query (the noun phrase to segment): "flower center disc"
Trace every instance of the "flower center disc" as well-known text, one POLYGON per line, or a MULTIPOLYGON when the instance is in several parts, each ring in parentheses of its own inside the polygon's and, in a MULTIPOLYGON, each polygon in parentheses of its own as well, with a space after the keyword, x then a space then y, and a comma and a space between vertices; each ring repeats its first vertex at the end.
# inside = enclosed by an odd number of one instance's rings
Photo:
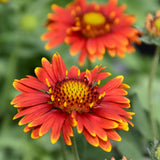
POLYGON ((97 91, 96 90, 96 86, 94 87, 88 83, 87 79, 83 78, 85 79, 79 80, 81 79, 66 79, 60 82, 58 81, 55 86, 51 95, 52 98, 50 99, 53 101, 53 105, 62 110, 69 113, 75 110, 79 112, 89 112, 93 105, 97 105, 100 99, 99 100, 99 95, 97 91))
POLYGON ((100 13, 96 12, 87 12, 89 13, 85 13, 83 16, 76 19, 76 23, 79 28, 80 25, 82 35, 87 38, 93 38, 99 36, 100 36, 106 33, 110 30, 110 26, 109 23, 106 22, 106 19, 104 15, 100 13))
POLYGON ((154 23, 155 26, 157 30, 160 30, 160 18, 157 18, 154 23))
POLYGON ((84 14, 83 19, 86 24, 95 25, 96 26, 97 25, 101 25, 105 23, 105 21, 106 21, 104 16, 100 13, 93 12, 89 12, 89 13, 84 14))

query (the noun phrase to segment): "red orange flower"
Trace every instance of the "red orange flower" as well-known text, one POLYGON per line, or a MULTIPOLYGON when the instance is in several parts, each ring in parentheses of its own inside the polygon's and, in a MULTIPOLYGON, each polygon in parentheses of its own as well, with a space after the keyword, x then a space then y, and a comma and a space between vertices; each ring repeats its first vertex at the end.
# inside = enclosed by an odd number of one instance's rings
POLYGON ((123 83, 123 76, 118 76, 107 82, 104 86, 100 87, 100 81, 109 76, 111 74, 107 72, 101 72, 105 67, 97 66, 91 71, 87 69, 85 72, 81 72, 77 67, 73 66, 68 71, 60 55, 54 54, 51 65, 46 58, 42 58, 42 68, 38 66, 35 70, 36 77, 28 76, 20 80, 14 80, 13 85, 21 94, 15 97, 11 103, 11 104, 18 108, 18 112, 14 117, 14 119, 24 116, 19 122, 19 125, 28 124, 24 129, 25 132, 32 130, 31 137, 36 139, 42 136, 51 129, 51 142, 54 143, 59 139, 61 133, 66 144, 71 146, 71 141, 70 137, 74 136, 72 128, 77 127, 78 133, 83 133, 85 138, 91 145, 100 147, 106 151, 111 151, 111 146, 110 139, 117 141, 122 140, 116 130, 124 130, 128 131, 128 121, 132 126, 133 124, 128 120, 132 118, 133 113, 125 111, 124 108, 130 108, 129 99, 124 96, 128 92, 124 90, 130 87, 128 85, 123 83))
POLYGON ((83 65, 87 56, 90 61, 94 61, 97 56, 101 60, 107 49, 110 56, 115 57, 113 56, 117 55, 121 58, 125 56, 125 52, 131 52, 135 50, 131 42, 141 43, 138 39, 139 30, 131 27, 135 21, 135 17, 132 15, 128 15, 122 12, 126 9, 125 5, 117 7, 117 0, 109 0, 108 4, 99 5, 95 2, 89 4, 84 0, 76 0, 65 8, 63 8, 57 5, 52 5, 52 10, 55 12, 48 14, 48 20, 47 25, 49 32, 41 36, 42 40, 49 40, 45 47, 46 49, 50 49, 60 44, 65 41, 67 44, 71 44, 70 51, 70 55, 75 55, 80 52, 79 60, 79 64, 83 65))
POLYGON ((150 33, 156 36, 160 36, 160 10, 157 10, 155 17, 153 17, 151 13, 148 14, 146 18, 146 28, 148 31, 150 33))

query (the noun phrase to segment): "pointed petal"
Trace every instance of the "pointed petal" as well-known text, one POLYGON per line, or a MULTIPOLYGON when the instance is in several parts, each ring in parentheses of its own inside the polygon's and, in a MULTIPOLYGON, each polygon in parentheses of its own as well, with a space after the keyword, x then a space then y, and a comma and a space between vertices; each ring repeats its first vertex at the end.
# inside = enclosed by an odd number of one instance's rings
MULTIPOLYGON (((50 78, 54 83, 57 81, 53 72, 52 66, 47 59, 43 57, 41 61, 42 61, 42 65, 45 70, 50 78)), ((53 82, 49 82, 50 84, 53 82)))
POLYGON ((34 93, 24 93, 19 95, 15 97, 11 103, 12 104, 14 104, 14 107, 27 107, 41 104, 48 103, 50 100, 50 96, 48 94, 36 92, 34 93))
POLYGON ((104 151, 109 152, 110 152, 112 147, 110 142, 109 139, 106 141, 101 140, 103 139, 99 139, 99 147, 103 149, 104 151))
POLYGON ((122 103, 130 103, 130 100, 127 98, 122 96, 116 95, 106 95, 108 96, 104 96, 103 101, 104 102, 109 102, 122 103))
POLYGON ((47 107, 42 109, 38 112, 36 112, 36 111, 23 117, 19 122, 18 124, 21 125, 27 124, 28 123, 39 117, 44 114, 48 112, 48 110, 49 112, 51 108, 47 107))
POLYGON ((71 47, 70 48, 70 54, 72 55, 76 55, 79 51, 80 53, 80 51, 83 47, 85 43, 85 40, 81 38, 82 39, 75 41, 77 42, 72 43, 71 47))
POLYGON ((65 78, 66 74, 66 70, 67 70, 64 62, 59 54, 54 54, 52 60, 52 65, 54 73, 56 79, 61 81, 62 80, 65 78))
POLYGON ((82 49, 82 50, 79 57, 78 61, 81 66, 84 64, 86 57, 87 53, 86 55, 86 49, 82 49))
POLYGON ((100 146, 99 145, 99 141, 96 135, 95 137, 90 134, 89 133, 85 128, 83 131, 83 133, 87 141, 92 145, 96 147, 100 146))
POLYGON ((93 53, 94 55, 97 49, 97 47, 96 38, 89 38, 87 41, 86 47, 88 52, 89 52, 89 54, 93 55, 93 53))
MULTIPOLYGON (((35 69, 35 73, 38 79, 42 82, 47 85, 46 81, 46 79, 47 79, 49 83, 53 86, 54 86, 54 84, 51 78, 44 69, 40 67, 36 67, 35 69)), ((49 86, 47 86, 47 87, 48 87, 49 86)))
POLYGON ((60 136, 60 135, 63 125, 66 115, 66 114, 62 112, 56 115, 58 116, 56 117, 54 123, 53 121, 53 125, 51 129, 51 142, 52 144, 56 143, 60 136))
POLYGON ((36 111, 37 111, 37 112, 45 107, 52 107, 48 104, 40 104, 42 105, 37 105, 32 107, 26 108, 25 108, 21 111, 16 114, 13 119, 16 119, 25 115, 30 114, 36 111))
MULTIPOLYGON (((57 111, 55 110, 49 110, 51 111, 47 112, 44 114, 36 118, 27 125, 30 127, 35 127, 43 124, 43 123, 49 116, 54 115, 54 113, 57 111)), ((51 109, 53 108, 52 106, 51 109)))
POLYGON ((64 39, 65 37, 59 35, 59 36, 55 38, 50 40, 45 46, 45 49, 48 50, 49 50, 59 45, 64 42, 64 39))
POLYGON ((101 71, 104 69, 105 69, 105 67, 101 67, 101 64, 100 66, 96 66, 91 72, 92 77, 91 80, 93 83, 98 81, 101 80, 102 80, 111 75, 109 72, 102 72, 100 74, 100 70, 101 71))
POLYGON ((39 136, 42 136, 48 132, 53 126, 53 124, 55 120, 56 116, 56 112, 53 113, 52 111, 49 115, 48 113, 48 117, 47 115, 46 120, 45 118, 40 128, 39 132, 39 136))
POLYGON ((40 138, 39 133, 39 131, 40 127, 35 127, 37 128, 34 128, 31 134, 31 138, 36 139, 40 138))
POLYGON ((78 67, 74 66, 73 65, 70 69, 69 74, 68 72, 68 77, 71 78, 77 78, 80 71, 80 69, 78 67))
POLYGON ((93 136, 97 136, 96 135, 93 124, 91 122, 88 118, 89 114, 90 113, 82 113, 84 114, 79 115, 81 114, 77 114, 77 124, 80 123, 82 123, 84 127, 85 129, 86 127, 86 129, 89 133, 90 134, 93 136))
POLYGON ((107 136, 111 139, 117 141, 121 141, 121 138, 117 132, 113 130, 107 130, 107 136))
POLYGON ((108 82, 102 87, 99 87, 98 91, 101 93, 102 92, 107 91, 107 92, 115 88, 117 88, 122 84, 124 77, 122 76, 118 76, 112 79, 108 82))

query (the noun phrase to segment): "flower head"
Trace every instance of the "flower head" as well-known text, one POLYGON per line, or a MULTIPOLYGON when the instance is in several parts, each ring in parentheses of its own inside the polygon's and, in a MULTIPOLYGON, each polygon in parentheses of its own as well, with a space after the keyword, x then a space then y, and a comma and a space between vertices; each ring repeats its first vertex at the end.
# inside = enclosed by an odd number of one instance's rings
POLYGON ((146 18, 146 28, 148 31, 150 33, 156 36, 160 36, 160 11, 159 9, 156 13, 155 17, 153 17, 151 13, 148 14, 146 18))
POLYGON ((21 93, 12 100, 11 104, 18 109, 18 113, 14 117, 14 119, 24 116, 19 122, 19 125, 27 124, 23 131, 27 132, 32 130, 31 137, 34 138, 38 138, 42 136, 51 129, 51 142, 54 143, 59 139, 61 133, 66 144, 71 146, 71 141, 70 137, 74 136, 73 131, 73 127, 77 128, 78 133, 83 133, 85 138, 91 145, 100 147, 106 151, 111 151, 111 146, 110 139, 117 141, 122 140, 116 130, 129 130, 128 123, 133 124, 129 121, 134 113, 125 111, 124 108, 130 108, 129 99, 124 96, 128 93, 124 90, 130 87, 123 83, 123 76, 118 76, 107 82, 104 86, 100 87, 100 81, 109 76, 109 72, 100 72, 106 68, 97 65, 91 72, 88 68, 85 72, 81 72, 79 68, 73 66, 68 70, 59 54, 54 54, 51 65, 46 58, 42 58, 42 67, 37 67, 35 70, 36 77, 28 76, 20 80, 15 80, 12 85, 21 93))
POLYGON ((66 8, 62 8, 56 5, 52 5, 52 9, 55 13, 48 14, 48 18, 47 27, 49 32, 41 36, 41 39, 50 41, 45 46, 46 49, 50 49, 60 44, 65 41, 66 43, 71 45, 70 50, 70 55, 75 55, 80 52, 79 60, 79 64, 83 65, 87 56, 91 62, 95 61, 96 56, 101 60, 107 49, 110 56, 114 57, 116 54, 120 57, 124 57, 126 52, 131 52, 135 50, 131 42, 141 43, 138 39, 139 30, 131 27, 135 21, 135 17, 132 15, 128 15, 122 12, 126 9, 125 5, 117 7, 117 0, 109 0, 108 4, 99 5, 95 2, 91 3, 87 3, 86 0, 76 0, 69 4, 66 8))

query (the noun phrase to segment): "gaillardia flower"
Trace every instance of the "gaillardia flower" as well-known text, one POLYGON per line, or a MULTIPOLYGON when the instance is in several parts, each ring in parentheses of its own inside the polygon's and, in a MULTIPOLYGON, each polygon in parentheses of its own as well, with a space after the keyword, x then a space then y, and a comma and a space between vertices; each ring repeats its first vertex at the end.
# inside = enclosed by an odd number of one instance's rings
POLYGON ((118 76, 108 81, 105 85, 100 87, 100 81, 109 76, 111 74, 107 72, 101 72, 105 67, 97 66, 92 70, 85 69, 87 70, 85 72, 81 72, 79 68, 73 66, 68 70, 59 54, 54 54, 51 65, 46 58, 42 58, 42 68, 38 66, 35 70, 36 77, 30 76, 23 79, 14 81, 13 86, 22 93, 12 100, 11 104, 18 109, 18 113, 14 117, 14 119, 24 116, 19 122, 19 125, 27 124, 23 131, 27 132, 32 130, 31 137, 36 139, 42 136, 51 129, 51 142, 54 143, 58 140, 61 133, 67 146, 72 144, 70 137, 74 136, 72 128, 76 126, 78 134, 82 133, 88 142, 95 147, 99 146, 106 151, 111 151, 111 145, 110 140, 120 141, 122 139, 116 131, 117 130, 129 130, 128 123, 133 124, 129 121, 134 113, 123 110, 130 107, 130 100, 124 96, 128 93, 124 90, 130 87, 123 83, 123 76, 118 76))
POLYGON ((76 0, 71 3, 65 8, 63 8, 57 5, 52 5, 52 10, 55 12, 48 14, 48 20, 46 25, 49 31, 49 32, 42 35, 41 40, 49 40, 45 47, 47 50, 52 48, 64 42, 71 45, 70 50, 70 55, 75 55, 80 52, 79 60, 79 64, 83 65, 87 56, 91 62, 95 61, 96 56, 101 60, 107 49, 110 56, 113 57, 117 55, 121 58, 125 56, 125 52, 129 53, 135 50, 132 44, 132 42, 140 43, 138 36, 140 32, 136 29, 132 27, 132 26, 135 21, 135 17, 132 15, 128 15, 122 12, 126 9, 125 5, 117 7, 117 0, 109 0, 108 4, 99 5, 95 2, 89 4, 84 0, 76 0))
POLYGON ((148 31, 150 33, 156 36, 160 36, 160 11, 159 9, 156 13, 155 17, 153 17, 151 13, 148 14, 146 18, 146 28, 148 31))

